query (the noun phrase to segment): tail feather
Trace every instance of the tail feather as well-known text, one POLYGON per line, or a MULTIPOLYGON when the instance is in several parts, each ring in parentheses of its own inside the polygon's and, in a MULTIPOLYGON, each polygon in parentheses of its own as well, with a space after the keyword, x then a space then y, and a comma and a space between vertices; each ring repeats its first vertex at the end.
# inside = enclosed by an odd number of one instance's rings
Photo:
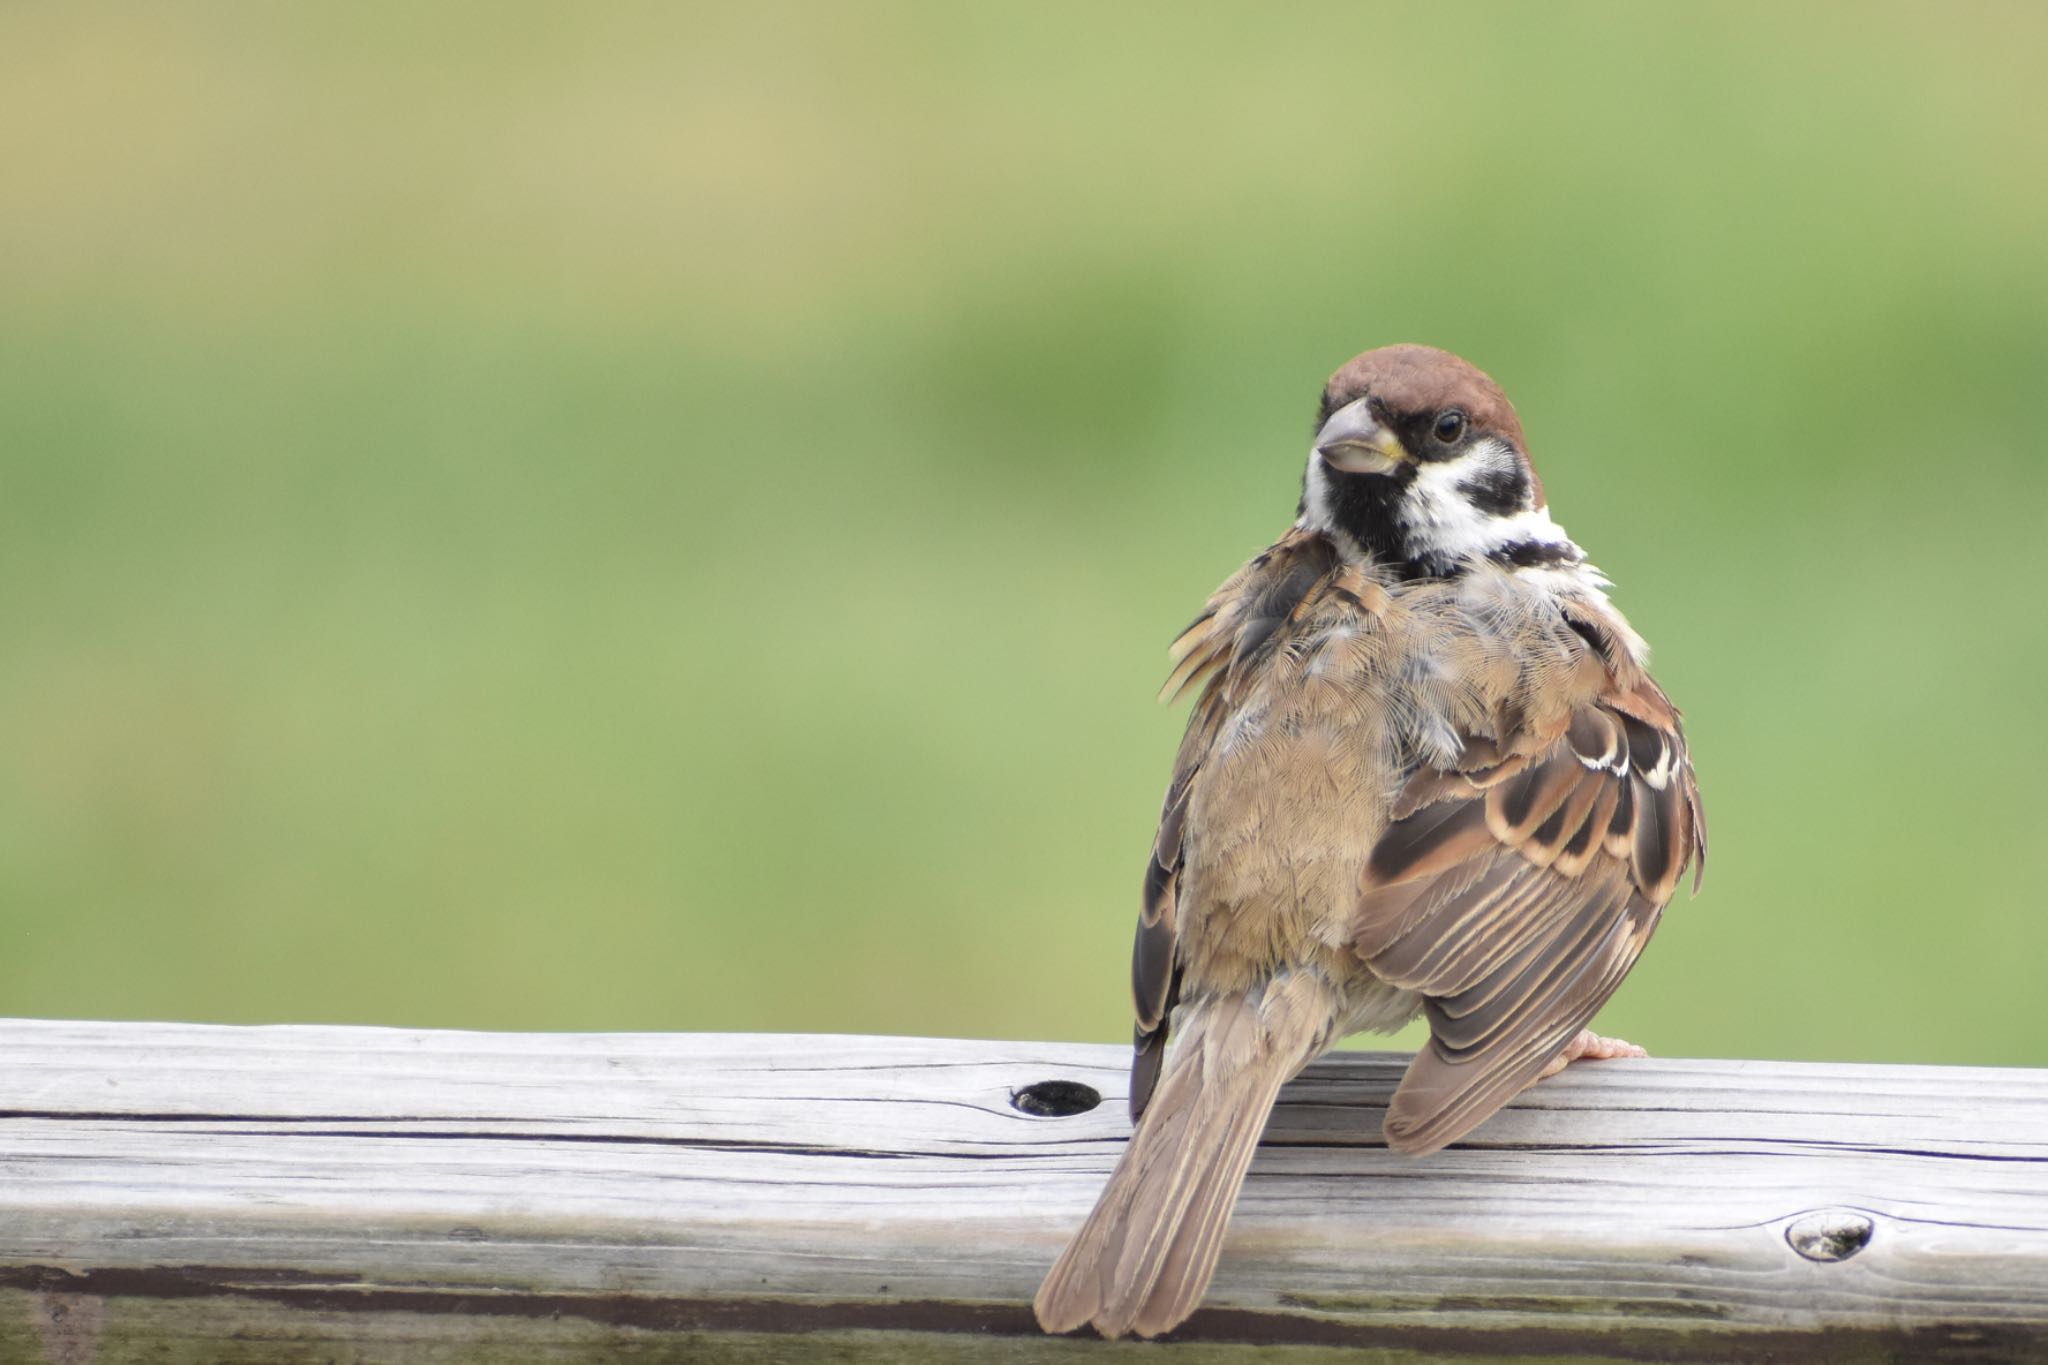
POLYGON ((1330 1015, 1316 990, 1293 989, 1295 977, 1254 995, 1205 999, 1190 1007, 1178 1028, 1183 1037, 1096 1206, 1047 1276, 1033 1306, 1043 1329, 1061 1334, 1091 1323, 1109 1339, 1133 1332, 1149 1338, 1170 1330, 1194 1311, 1210 1284, 1235 1202, 1280 1087, 1327 1044, 1330 1015))

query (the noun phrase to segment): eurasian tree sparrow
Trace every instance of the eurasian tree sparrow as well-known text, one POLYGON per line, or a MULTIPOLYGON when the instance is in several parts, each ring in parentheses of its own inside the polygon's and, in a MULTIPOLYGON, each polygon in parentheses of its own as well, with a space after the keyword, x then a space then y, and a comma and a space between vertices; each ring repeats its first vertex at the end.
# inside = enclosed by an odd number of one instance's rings
POLYGON ((1245 1172, 1281 1085, 1345 1033, 1392 1030, 1421 1012, 1431 1031, 1390 1103, 1383 1129, 1392 1148, 1427 1154, 1463 1136, 1535 1080, 1579 1056, 1643 1055, 1583 1030, 1638 958, 1688 863, 1704 863, 1705 826, 1677 710, 1645 670, 1646 646, 1606 597, 1607 582, 1551 518, 1514 409, 1495 382, 1456 355, 1404 344, 1371 351, 1342 366, 1326 385, 1295 525, 1224 584, 1174 646, 1167 695, 1202 686, 1174 768, 1146 879, 1132 966, 1138 1021, 1130 1098, 1135 1130, 1097 1205, 1047 1276, 1034 1305, 1045 1330, 1157 1335, 1184 1321, 1206 1293, 1245 1172))

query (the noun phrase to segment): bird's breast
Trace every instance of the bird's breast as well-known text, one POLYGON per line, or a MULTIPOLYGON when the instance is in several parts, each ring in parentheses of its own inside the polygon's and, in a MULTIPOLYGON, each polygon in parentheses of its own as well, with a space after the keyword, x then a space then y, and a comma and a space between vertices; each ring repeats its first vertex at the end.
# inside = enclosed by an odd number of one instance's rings
POLYGON ((1358 630, 1348 627, 1296 642, 1220 726, 1191 800, 1182 883, 1183 941, 1191 950, 1185 968, 1194 981, 1234 989, 1262 979, 1278 968, 1335 953, 1345 964, 1356 962, 1343 947, 1343 925, 1356 896, 1365 858, 1384 825, 1391 798, 1401 779, 1400 751, 1383 698, 1373 697, 1353 654, 1362 644, 1358 630))
POLYGON ((1189 987, 1244 988, 1287 966, 1321 961, 1337 974, 1365 973, 1347 944, 1366 860, 1387 823, 1394 796, 1419 762, 1454 762, 1467 735, 1490 732, 1503 708, 1523 704, 1534 669, 1567 631, 1485 604, 1475 611, 1470 593, 1442 586, 1312 600, 1250 672, 1218 681, 1239 699, 1216 730, 1191 794, 1180 886, 1182 964, 1189 987))

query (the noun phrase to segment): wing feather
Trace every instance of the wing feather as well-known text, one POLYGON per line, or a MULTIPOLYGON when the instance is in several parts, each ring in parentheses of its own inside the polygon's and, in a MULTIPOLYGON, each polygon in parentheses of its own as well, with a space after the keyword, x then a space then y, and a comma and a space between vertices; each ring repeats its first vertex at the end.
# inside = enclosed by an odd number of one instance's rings
POLYGON ((1431 1031, 1390 1106, 1386 1126, 1390 1144, 1419 1153, 1458 1139, 1531 1082, 1605 1003, 1639 955, 1686 865, 1705 857, 1697 791, 1675 707, 1640 673, 1628 689, 1613 688, 1579 707, 1548 743, 1526 733, 1467 738, 1459 761, 1447 767, 1424 765, 1408 780, 1368 861, 1352 942, 1378 977, 1422 993, 1431 1031))

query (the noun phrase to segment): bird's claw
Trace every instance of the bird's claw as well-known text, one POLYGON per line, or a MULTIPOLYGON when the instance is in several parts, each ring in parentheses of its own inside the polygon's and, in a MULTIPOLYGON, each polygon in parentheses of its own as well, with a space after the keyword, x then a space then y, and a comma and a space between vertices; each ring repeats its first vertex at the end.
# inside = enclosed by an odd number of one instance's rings
POLYGON ((1627 1058, 1647 1058, 1649 1054, 1646 1049, 1622 1039, 1604 1037, 1583 1028, 1562 1051, 1548 1063, 1538 1076, 1538 1081, 1560 1074, 1571 1062, 1583 1060, 1609 1060, 1627 1058))

